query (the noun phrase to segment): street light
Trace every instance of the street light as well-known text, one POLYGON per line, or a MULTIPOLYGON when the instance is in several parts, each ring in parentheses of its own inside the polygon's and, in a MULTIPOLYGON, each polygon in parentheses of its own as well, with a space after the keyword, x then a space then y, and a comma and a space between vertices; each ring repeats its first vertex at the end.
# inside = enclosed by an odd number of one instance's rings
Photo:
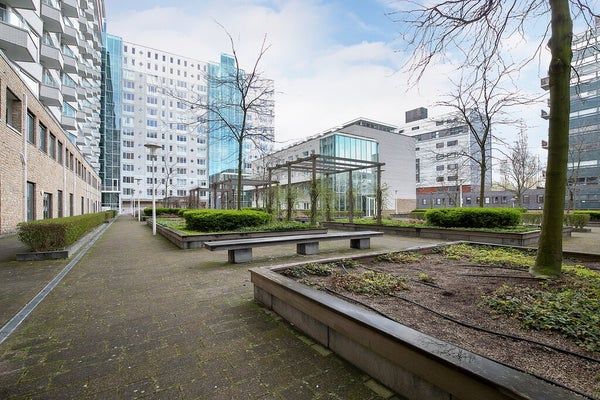
POLYGON ((140 199, 140 194, 141 192, 139 188, 140 182, 143 179, 141 178, 135 178, 136 182, 137 196, 137 210, 138 222, 142 221, 141 220, 141 216, 140 199))
POLYGON ((156 214, 155 193, 155 174, 154 170, 155 166, 155 155, 157 149, 161 148, 161 145, 150 143, 143 145, 150 150, 152 161, 152 229, 153 235, 156 235, 156 214))

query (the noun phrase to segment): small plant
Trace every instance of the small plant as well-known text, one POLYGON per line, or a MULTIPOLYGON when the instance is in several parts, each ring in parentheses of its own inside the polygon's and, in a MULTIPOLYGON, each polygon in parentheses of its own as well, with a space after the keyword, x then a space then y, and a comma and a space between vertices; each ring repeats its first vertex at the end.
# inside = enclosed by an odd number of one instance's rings
POLYGON ((362 266, 362 264, 356 260, 352 259, 343 259, 336 262, 335 261, 335 265, 341 268, 346 269, 353 269, 358 268, 362 266))
POLYGON ((434 279, 428 274, 424 272, 420 273, 419 272, 418 279, 419 281, 427 283, 434 283, 434 279))
POLYGON ((497 265, 519 267, 531 267, 535 262, 535 255, 514 249, 501 248, 497 248, 486 246, 473 246, 465 244, 458 244, 445 247, 442 251, 446 258, 453 260, 458 260, 465 259, 478 264, 491 265, 497 265))
POLYGON ((409 252, 393 252, 391 253, 384 254, 377 256, 376 260, 380 262, 386 262, 403 264, 414 263, 420 261, 423 255, 417 253, 409 252))
POLYGON ((399 290, 408 290, 405 279, 391 274, 372 271, 363 271, 359 272, 353 272, 345 274, 339 273, 333 275, 331 279, 334 287, 339 288, 352 293, 371 296, 390 295, 399 290))
POLYGON ((307 276, 330 276, 333 272, 337 265, 334 264, 328 264, 310 263, 304 265, 298 266, 284 270, 282 273, 283 275, 294 278, 303 278, 307 276))

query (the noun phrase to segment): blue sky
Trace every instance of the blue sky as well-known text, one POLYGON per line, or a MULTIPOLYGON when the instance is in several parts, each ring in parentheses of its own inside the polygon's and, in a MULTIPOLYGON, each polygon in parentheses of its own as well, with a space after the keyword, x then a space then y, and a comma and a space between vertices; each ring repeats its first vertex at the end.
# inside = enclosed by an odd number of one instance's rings
MULTIPOLYGON (((430 69, 417 87, 408 87, 409 75, 402 69, 407 57, 398 38, 399 27, 386 15, 393 0, 160 0, 106 0, 108 31, 129 41, 208 61, 217 60, 221 52, 229 52, 227 39, 215 21, 225 25, 237 40, 242 62, 252 62, 263 35, 267 34, 271 46, 263 65, 264 73, 274 79, 277 91, 275 127, 277 141, 283 144, 314 134, 360 116, 398 125, 403 123, 405 110, 421 106, 429 107, 431 116, 442 112, 434 106, 448 86, 448 78, 456 75, 456 67, 447 61, 430 69)), ((546 123, 539 118, 540 105, 516 111, 520 117, 531 123, 530 141, 537 146, 545 135, 546 123)), ((522 71, 519 81, 525 90, 540 94, 539 81, 546 68, 543 59, 541 66, 534 63, 522 71)), ((528 52, 534 44, 519 45, 518 51, 528 52)))

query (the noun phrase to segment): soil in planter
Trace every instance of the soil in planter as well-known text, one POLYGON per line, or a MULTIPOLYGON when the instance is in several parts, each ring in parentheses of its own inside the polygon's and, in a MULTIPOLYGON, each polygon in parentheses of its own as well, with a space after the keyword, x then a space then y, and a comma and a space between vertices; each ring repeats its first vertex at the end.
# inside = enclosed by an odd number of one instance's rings
POLYGON ((366 306, 398 322, 496 361, 566 387, 596 399, 600 399, 600 274, 598 263, 589 263, 576 267, 567 261, 562 278, 551 282, 545 282, 531 278, 527 270, 535 258, 533 253, 480 246, 455 245, 431 254, 408 253, 404 252, 357 260, 347 260, 326 264, 310 264, 285 270, 280 273, 303 283, 366 306))

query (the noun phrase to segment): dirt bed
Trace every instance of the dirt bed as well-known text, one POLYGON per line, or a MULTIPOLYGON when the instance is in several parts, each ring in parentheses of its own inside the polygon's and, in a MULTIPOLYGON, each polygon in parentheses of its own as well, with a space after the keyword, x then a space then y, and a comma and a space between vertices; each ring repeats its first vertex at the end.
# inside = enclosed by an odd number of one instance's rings
MULTIPOLYGON (((461 257, 449 258, 444 252, 424 255, 419 255, 418 259, 405 258, 399 261, 369 258, 347 263, 327 264, 329 269, 301 270, 281 272, 285 275, 303 283, 370 307, 388 317, 410 327, 496 361, 566 387, 596 399, 600 397, 600 352, 592 350, 561 334, 550 330, 525 329, 522 322, 512 316, 495 312, 482 300, 493 294, 504 285, 519 289, 539 289, 541 282, 532 278, 524 267, 475 263, 470 259, 461 257), (365 273, 376 283, 366 289, 348 282, 348 277, 365 273), (528 339, 548 345, 542 345, 482 331, 477 328, 528 339), (378 292, 377 285, 384 287, 383 292, 378 292), (565 353, 551 347, 566 349, 565 353), (386 275, 371 275, 380 272, 386 275), (580 357, 567 352, 578 353, 580 357)), ((568 279, 563 278, 552 285, 572 285, 568 279)))

